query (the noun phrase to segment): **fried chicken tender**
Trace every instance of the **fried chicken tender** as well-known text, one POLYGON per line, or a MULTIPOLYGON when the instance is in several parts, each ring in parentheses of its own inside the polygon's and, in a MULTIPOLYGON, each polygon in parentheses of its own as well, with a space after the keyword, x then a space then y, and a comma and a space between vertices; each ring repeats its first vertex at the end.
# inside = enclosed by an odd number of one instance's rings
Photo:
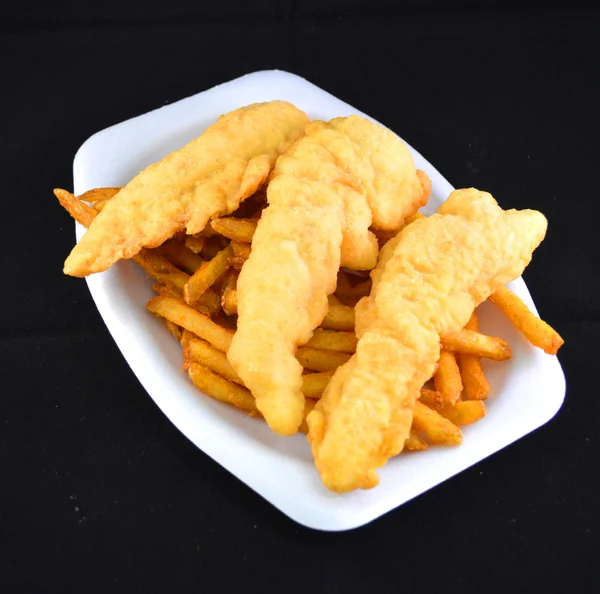
POLYGON ((263 212, 253 238, 251 254, 240 274, 237 285, 238 307, 238 328, 227 355, 233 367, 256 398, 257 406, 273 430, 281 435, 290 435, 296 432, 302 421, 304 398, 302 391, 302 368, 294 355, 298 346, 306 343, 326 315, 328 306, 327 296, 335 291, 339 266, 360 270, 372 269, 377 263, 378 242, 368 228, 375 222, 372 213, 394 219, 394 224, 401 224, 404 217, 414 213, 428 198, 429 186, 421 183, 405 145, 391 132, 356 115, 346 118, 337 118, 328 123, 317 121, 306 126, 305 134, 276 164, 267 191, 269 205, 263 212), (419 184, 412 186, 413 177, 419 184))
POLYGON ((308 121, 307 115, 290 104, 281 100, 247 106, 222 116, 198 138, 145 169, 119 191, 96 218, 80 242, 74 248, 65 263, 64 273, 75 276, 83 276, 106 269, 119 259, 132 257, 144 247, 156 247, 179 231, 185 229, 192 234, 203 230, 209 219, 231 213, 266 180, 278 156, 286 151, 301 136, 308 121))
POLYGON ((356 310, 358 342, 356 354, 336 371, 322 398, 308 418, 309 438, 317 468, 325 485, 337 493, 374 487, 379 481, 376 470, 401 451, 411 427, 414 406, 422 386, 431 376, 440 351, 440 336, 459 330, 467 323, 475 307, 500 287, 519 276, 530 261, 532 253, 545 236, 547 221, 538 211, 503 211, 490 194, 473 189, 454 191, 436 215, 415 221, 383 248, 377 268, 372 272, 373 288, 370 296, 361 300, 356 310))

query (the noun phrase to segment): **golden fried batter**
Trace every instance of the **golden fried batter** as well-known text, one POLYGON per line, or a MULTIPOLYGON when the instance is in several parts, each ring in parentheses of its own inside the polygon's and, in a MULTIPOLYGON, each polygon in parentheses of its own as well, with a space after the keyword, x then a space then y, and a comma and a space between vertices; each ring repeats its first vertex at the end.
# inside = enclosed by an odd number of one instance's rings
POLYGON ((309 437, 317 468, 325 485, 336 492, 373 487, 379 482, 376 470, 401 451, 411 426, 414 405, 423 383, 430 378, 439 355, 439 336, 463 329, 476 306, 499 288, 522 273, 545 234, 547 223, 545 217, 537 211, 503 211, 490 194, 473 189, 454 191, 436 215, 415 221, 384 247, 377 268, 372 272, 373 284, 371 295, 360 302, 356 312, 359 340, 356 353, 349 362, 338 369, 320 401, 308 417, 309 437))
POLYGON ((231 213, 265 181, 277 157, 288 149, 303 132, 308 119, 304 113, 283 100, 247 106, 222 116, 197 139, 144 170, 132 180, 107 204, 65 262, 64 273, 76 276, 83 276, 108 269, 116 260, 133 257, 143 247, 155 247, 186 227, 189 234, 200 232, 211 218, 231 213))

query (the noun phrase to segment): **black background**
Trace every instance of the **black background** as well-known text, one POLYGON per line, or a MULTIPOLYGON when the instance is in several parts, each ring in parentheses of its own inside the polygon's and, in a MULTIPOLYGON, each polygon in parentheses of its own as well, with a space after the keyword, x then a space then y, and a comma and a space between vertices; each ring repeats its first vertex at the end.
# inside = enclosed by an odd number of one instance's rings
POLYGON ((0 592, 288 592, 460 592, 592 592, 598 585, 598 427, 600 412, 597 376, 599 335, 597 222, 599 14, 575 3, 523 5, 509 2, 464 3, 327 1, 182 3, 71 1, 35 5, 13 2, 0 16, 0 167, 1 195, 0 280, 0 592), (539 208, 549 217, 549 234, 524 275, 541 313, 567 340, 560 356, 567 378, 567 398, 559 414, 547 425, 499 453, 364 528, 341 534, 319 533, 294 524, 189 443, 158 410, 134 377, 105 329, 83 281, 62 276, 62 263, 74 243, 73 224, 52 197, 52 187, 71 187, 73 155, 84 139, 102 128, 252 71, 274 67, 297 73, 385 123, 415 146, 457 187, 474 186, 491 191, 504 207, 539 208))

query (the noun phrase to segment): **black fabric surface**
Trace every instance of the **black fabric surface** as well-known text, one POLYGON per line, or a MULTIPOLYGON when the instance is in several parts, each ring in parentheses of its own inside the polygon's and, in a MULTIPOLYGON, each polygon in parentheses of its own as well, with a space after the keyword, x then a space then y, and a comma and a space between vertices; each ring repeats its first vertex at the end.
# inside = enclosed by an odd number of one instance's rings
POLYGON ((599 406, 597 374, 600 322, 598 302, 597 195, 599 14, 573 4, 524 10, 511 3, 435 7, 413 3, 403 12, 390 3, 330 2, 225 2, 206 10, 169 3, 53 3, 37 11, 15 3, 0 22, 1 100, 0 179, 2 183, 0 259, 0 592, 438 592, 597 592, 599 406), (84 139, 102 128, 252 71, 274 67, 297 73, 388 125, 416 147, 455 187, 476 186, 494 193, 503 207, 540 208, 549 218, 549 232, 524 276, 542 314, 567 340, 559 355, 568 383, 566 401, 553 421, 499 453, 365 527, 346 533, 326 534, 296 525, 188 442, 167 420, 139 384, 107 332, 83 281, 62 276, 62 264, 74 241, 73 224, 51 195, 53 187, 72 187, 72 158, 84 139))

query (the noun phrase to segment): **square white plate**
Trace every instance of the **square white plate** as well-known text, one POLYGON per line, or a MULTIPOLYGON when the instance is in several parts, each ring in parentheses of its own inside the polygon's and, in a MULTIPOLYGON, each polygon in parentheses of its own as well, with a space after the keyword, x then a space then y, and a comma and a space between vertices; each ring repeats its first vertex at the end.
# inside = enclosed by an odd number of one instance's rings
MULTIPOLYGON (((360 526, 399 506, 518 439, 550 420, 561 406, 565 391, 564 376, 558 360, 529 345, 494 307, 485 303, 480 309, 482 331, 504 337, 512 345, 513 359, 503 363, 490 363, 486 369, 492 390, 486 419, 464 429, 464 444, 456 449, 433 448, 421 453, 398 456, 380 471, 381 483, 375 489, 336 496, 320 483, 305 436, 285 438, 273 434, 264 423, 198 393, 181 369, 181 350, 159 319, 145 310, 145 303, 152 297, 151 284, 141 269, 131 262, 120 262, 108 271, 87 277, 89 289, 110 333, 145 389, 176 427, 199 448, 292 519, 308 527, 330 531, 346 530, 360 526)), ((197 136, 220 115, 249 103, 280 99, 292 102, 314 120, 363 113, 298 76, 279 71, 264 71, 253 73, 111 127, 92 136, 80 148, 74 160, 74 190, 78 194, 94 187, 123 185, 144 168, 197 136)), ((434 212, 454 188, 417 151, 411 149, 417 167, 427 172, 433 183, 431 200, 425 212, 434 212)), ((534 305, 524 282, 520 278, 510 286, 535 312, 534 305)), ((77 225, 78 241, 84 230, 77 225)))

